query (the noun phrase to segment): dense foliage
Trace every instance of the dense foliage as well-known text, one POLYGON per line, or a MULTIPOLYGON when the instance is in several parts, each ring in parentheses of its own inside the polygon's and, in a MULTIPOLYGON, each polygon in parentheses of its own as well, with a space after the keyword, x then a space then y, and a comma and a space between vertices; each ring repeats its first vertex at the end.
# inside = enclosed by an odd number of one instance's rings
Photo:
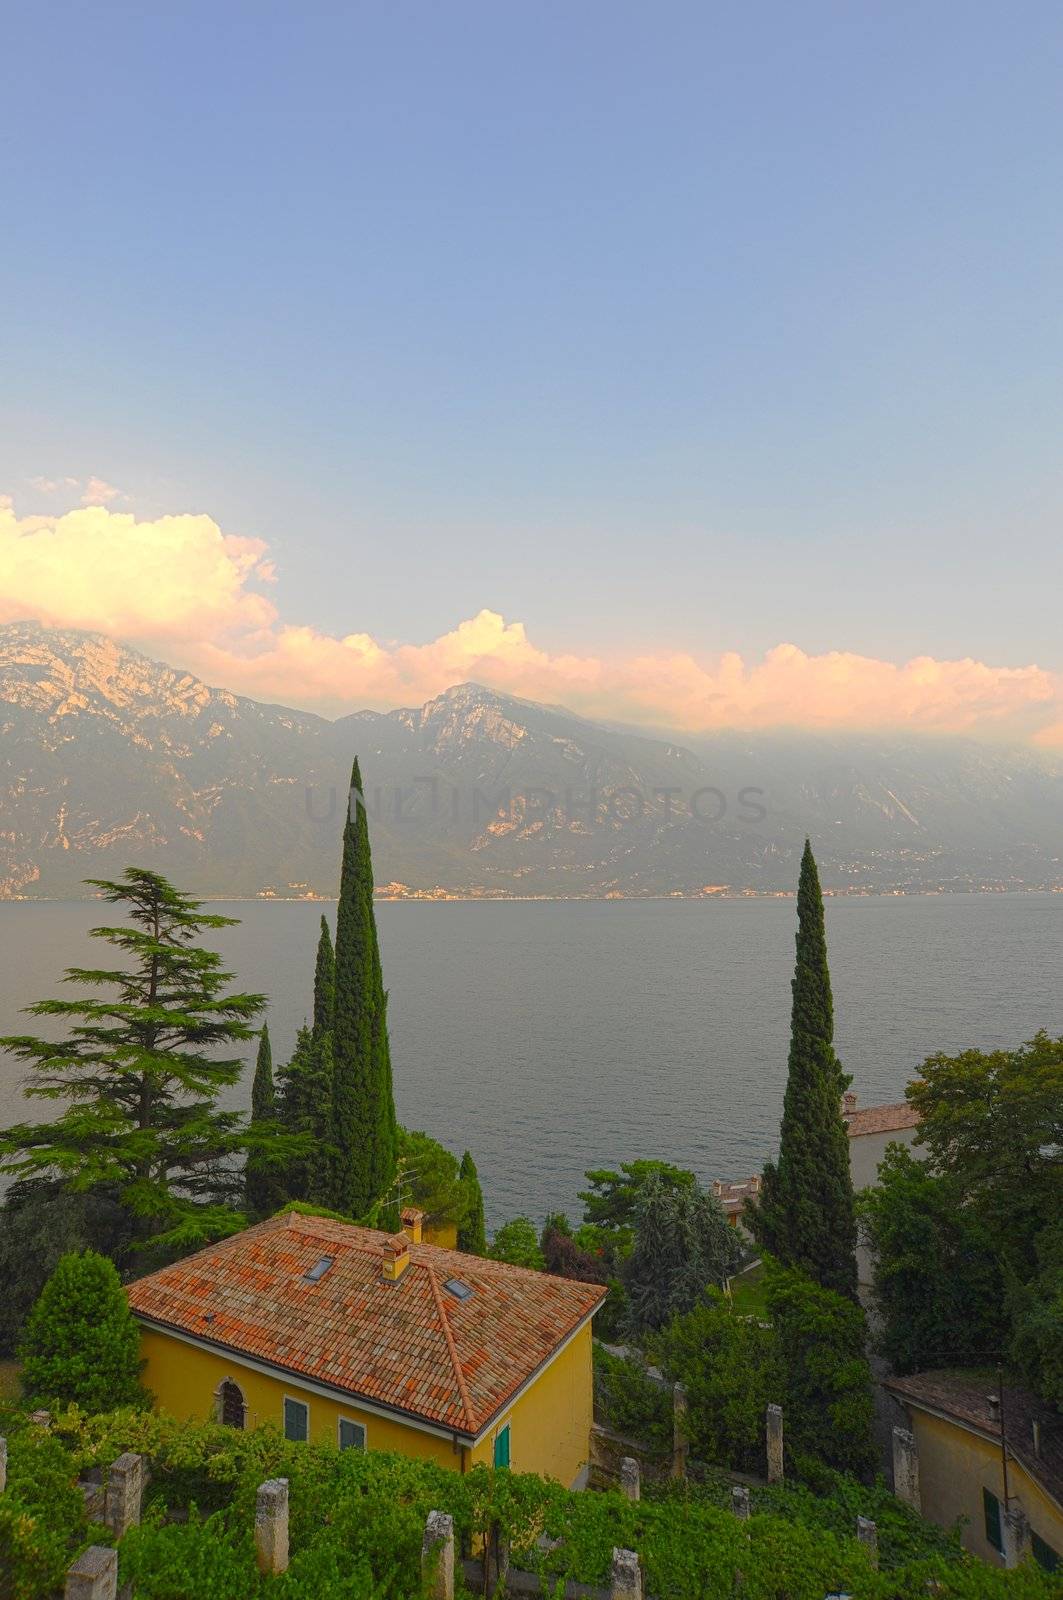
POLYGON ((739 1265, 745 1253, 736 1230, 729 1225, 718 1200, 695 1185, 674 1185, 655 1173, 642 1184, 634 1215, 634 1244, 621 1270, 627 1297, 627 1327, 634 1338, 653 1332, 697 1305, 709 1285, 721 1286, 739 1265))
POLYGON ((530 1269, 543 1270, 545 1263, 536 1228, 529 1218, 521 1216, 506 1223, 495 1232, 488 1254, 494 1259, 530 1269))
POLYGON ((970 1206, 964 1205, 952 1175, 938 1175, 903 1146, 893 1144, 880 1165, 878 1184, 857 1197, 862 1232, 874 1254, 875 1345, 894 1371, 902 1374, 944 1365, 980 1365, 999 1358, 1006 1335, 1003 1282, 993 1240, 984 1221, 970 1206))
POLYGON ((941 1600, 1045 1600, 1059 1589, 1035 1568, 1004 1574, 963 1556, 952 1543, 899 1508, 892 1514, 881 1495, 835 1479, 826 1500, 788 1489, 758 1493, 752 1520, 742 1523, 715 1502, 711 1486, 630 1503, 615 1493, 573 1493, 538 1477, 478 1467, 466 1475, 411 1458, 288 1443, 272 1428, 245 1432, 131 1412, 88 1418, 75 1410, 55 1416, 49 1438, 9 1416, 0 1421, 11 1442, 11 1483, 5 1501, 20 1508, 12 1518, 0 1502, 0 1548, 9 1594, 23 1600, 45 1600, 54 1592, 57 1574, 90 1536, 71 1480, 79 1470, 105 1466, 127 1448, 147 1455, 150 1471, 144 1524, 121 1539, 120 1581, 134 1581, 137 1600, 188 1600, 188 1595, 209 1594, 216 1600, 340 1600, 407 1600, 421 1592, 420 1555, 424 1519, 433 1508, 451 1513, 463 1551, 495 1530, 512 1550, 512 1563, 548 1580, 607 1584, 614 1546, 639 1552, 648 1594, 667 1600, 807 1600, 842 1591, 860 1600, 925 1600, 930 1582, 941 1600), (251 1537, 257 1486, 275 1475, 289 1479, 291 1564, 285 1576, 263 1580, 256 1572, 251 1537), (851 1534, 857 1511, 881 1518, 883 1562, 877 1573, 851 1534), (54 1517, 40 1514, 45 1495, 55 1506, 54 1517))
POLYGON ((361 1216, 389 1190, 396 1172, 396 1125, 387 1019, 387 997, 384 989, 373 903, 373 874, 367 821, 359 763, 355 759, 344 835, 335 950, 335 991, 331 1038, 333 1057, 331 1143, 336 1154, 329 1204, 350 1215, 361 1216))
MULTIPOLYGON (((259 1218, 271 1215, 285 1199, 284 1164, 271 1160, 268 1147, 249 1152, 245 1168, 245 1203, 250 1216, 259 1218)), ((272 1126, 278 1122, 278 1111, 273 1074, 271 1043, 267 1024, 262 1025, 252 1086, 251 1107, 252 1125, 259 1128, 272 1126)))
POLYGON ((465 1211, 458 1230, 457 1246, 460 1250, 476 1255, 485 1255, 487 1250, 484 1199, 475 1162, 470 1151, 466 1150, 460 1163, 460 1177, 465 1193, 465 1211))
POLYGON ((400 1126, 397 1131, 398 1171, 398 1185, 403 1203, 411 1203, 425 1212, 428 1223, 463 1224, 468 1203, 468 1189, 462 1177, 461 1165, 451 1151, 423 1131, 409 1130, 400 1126))
POLYGON ((133 1317, 113 1263, 92 1251, 62 1257, 27 1319, 19 1351, 23 1389, 28 1399, 39 1405, 52 1403, 75 1404, 92 1413, 142 1401, 139 1327, 133 1317))
POLYGON ((13 1355, 28 1315, 63 1254, 93 1248, 114 1259, 124 1256, 132 1241, 135 1219, 113 1194, 102 1188, 72 1194, 54 1182, 40 1180, 13 1186, 0 1213, 0 1283, 4 1284, 0 1304, 0 1356, 13 1355))
POLYGON ((243 1181, 238 1156, 270 1139, 272 1131, 249 1133, 240 1112, 219 1110, 220 1095, 238 1082, 244 1066, 240 1057, 220 1053, 254 1036, 252 1023, 265 1002, 261 995, 226 992, 231 978, 217 954, 194 943, 201 932, 232 926, 233 919, 210 914, 155 873, 131 867, 120 883, 91 879, 103 898, 127 913, 129 925, 93 929, 91 935, 115 948, 119 961, 113 968, 69 969, 65 978, 88 992, 76 998, 44 1000, 28 1008, 33 1015, 63 1020, 70 1029, 61 1041, 20 1034, 0 1040, 0 1046, 34 1069, 26 1095, 64 1103, 59 1117, 42 1124, 19 1124, 0 1132, 0 1173, 22 1180, 46 1179, 70 1190, 101 1189, 130 1209, 139 1235, 160 1248, 187 1250, 242 1226, 243 1181))
POLYGON ((833 1049, 833 1002, 827 958, 822 895, 814 857, 807 839, 801 863, 797 902, 796 966, 792 986, 791 1038, 778 1161, 765 1166, 759 1202, 748 1208, 748 1220, 760 1246, 784 1265, 798 1268, 827 1288, 856 1298, 856 1227, 847 1132, 841 1114, 842 1095, 848 1084, 833 1049))

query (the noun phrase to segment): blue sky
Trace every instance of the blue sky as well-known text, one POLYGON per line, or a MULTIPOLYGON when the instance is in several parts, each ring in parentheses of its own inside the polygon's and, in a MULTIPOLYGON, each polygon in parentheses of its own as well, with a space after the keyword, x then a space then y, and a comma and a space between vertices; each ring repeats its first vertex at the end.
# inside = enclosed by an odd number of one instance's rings
POLYGON ((287 624, 424 642, 486 607, 520 621, 546 652, 761 652, 788 639, 807 652, 853 651, 895 662, 921 653, 1059 670, 1063 224, 1063 11, 1056 5, 551 3, 55 5, 46 2, 5 14, 0 481, 20 513, 48 510, 27 480, 97 474, 120 487, 138 516, 204 511, 226 531, 267 541, 279 575, 272 598, 287 624))

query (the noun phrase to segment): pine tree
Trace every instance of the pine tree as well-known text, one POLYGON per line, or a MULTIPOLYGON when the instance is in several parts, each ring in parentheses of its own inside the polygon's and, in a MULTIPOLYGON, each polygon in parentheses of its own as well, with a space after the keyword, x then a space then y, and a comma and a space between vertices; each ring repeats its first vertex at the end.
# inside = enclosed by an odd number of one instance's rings
POLYGON ((460 1165, 460 1179, 466 1194, 466 1213, 458 1229, 457 1248, 462 1251, 479 1256, 487 1255, 485 1223, 484 1200, 475 1163, 470 1152, 466 1149, 460 1165))
POLYGON ((332 1036, 327 1030, 318 1035, 305 1024, 299 1031, 292 1060, 279 1071, 279 1116, 286 1133, 298 1136, 303 1149, 285 1163, 280 1182, 282 1200, 301 1200, 332 1207, 334 1196, 334 1151, 332 1145, 332 1090, 333 1068, 332 1036))
POLYGON ((636 1209, 634 1246, 621 1272, 627 1297, 628 1330, 637 1338, 663 1327, 698 1304, 711 1284, 720 1288, 740 1264, 743 1251, 735 1230, 728 1223, 719 1201, 696 1186, 671 1187, 659 1174, 646 1180, 636 1209))
POLYGON ((146 1402, 140 1379, 140 1333, 112 1262, 91 1250, 62 1256, 27 1320, 20 1349, 22 1387, 27 1400, 39 1404, 57 1401, 97 1413, 146 1402))
POLYGON ((313 1026, 315 1034, 332 1029, 335 999, 335 957, 327 919, 322 914, 315 969, 313 1026))
POLYGON ((333 1025, 332 1135, 335 1154, 334 1182, 331 1203, 335 1209, 360 1217, 386 1192, 395 1177, 397 1132, 387 1028, 386 1003, 373 906, 373 874, 359 763, 355 759, 344 839, 335 954, 335 999, 333 1025))
POLYGON ((233 926, 234 919, 209 913, 154 872, 130 868, 120 883, 89 879, 107 901, 124 909, 131 925, 93 929, 90 936, 112 945, 121 957, 115 969, 69 969, 65 980, 91 991, 80 998, 44 1000, 28 1008, 33 1015, 68 1021, 71 1032, 60 1041, 18 1035, 0 1040, 0 1046, 35 1069, 25 1094, 65 1103, 60 1116, 42 1125, 20 1124, 0 1132, 0 1173, 22 1180, 50 1180, 71 1191, 101 1190, 120 1200, 135 1216, 139 1235, 166 1249, 191 1249, 242 1226, 243 1176, 239 1156, 277 1136, 272 1130, 248 1130, 240 1112, 219 1110, 219 1097, 240 1080, 244 1061, 217 1052, 255 1037, 254 1020, 265 1004, 263 995, 226 992, 232 975, 223 969, 219 955, 194 944, 200 932, 233 926))
MULTIPOLYGON (((285 1200, 284 1167, 271 1160, 263 1149, 249 1152, 245 1169, 245 1202, 251 1215, 257 1217, 270 1216, 285 1200)), ((279 1118, 273 1075, 271 1046, 268 1025, 264 1024, 260 1036, 252 1088, 251 1107, 253 1124, 270 1126, 277 1123, 279 1118)))
POLYGON ((789 1061, 778 1162, 766 1164, 758 1205, 746 1212, 758 1243, 785 1266, 798 1268, 824 1287, 856 1298, 856 1228, 847 1131, 842 1116, 842 1095, 850 1080, 844 1075, 833 1048, 833 1004, 827 959, 822 895, 815 861, 807 839, 801 864, 797 904, 798 922, 789 1061))

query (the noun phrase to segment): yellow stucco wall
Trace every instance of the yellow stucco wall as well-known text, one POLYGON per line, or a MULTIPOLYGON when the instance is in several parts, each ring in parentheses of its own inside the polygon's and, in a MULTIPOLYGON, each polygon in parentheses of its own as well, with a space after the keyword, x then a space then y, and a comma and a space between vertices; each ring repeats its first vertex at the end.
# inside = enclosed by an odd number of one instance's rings
POLYGON ((542 1373, 534 1384, 506 1411, 499 1416, 489 1435, 473 1449, 472 1463, 492 1463, 495 1435, 508 1423, 510 1427, 510 1468, 555 1478, 569 1488, 578 1481, 587 1463, 593 1410, 592 1333, 588 1323, 542 1373))
MULTIPOLYGON (((942 1526, 953 1526, 960 1517, 967 1519, 962 1535, 964 1547, 994 1565, 1002 1565, 1001 1558, 986 1538, 982 1492, 986 1488, 1003 1503, 1002 1463, 999 1443, 983 1438, 954 1423, 912 1408, 911 1416, 919 1460, 920 1499, 923 1515, 942 1526)), ((1021 1509, 1034 1531, 1054 1549, 1063 1553, 1063 1513, 1025 1471, 1010 1455, 1007 1466, 1011 1509, 1021 1509)))
POLYGON ((227 1354, 192 1345, 151 1327, 141 1329, 141 1353, 145 1361, 144 1380, 158 1408, 182 1419, 212 1419, 217 1389, 226 1378, 238 1384, 243 1394, 248 1428, 269 1422, 282 1427, 284 1396, 299 1400, 309 1407, 309 1436, 312 1441, 337 1443, 339 1418, 348 1418, 366 1428, 366 1446, 426 1458, 458 1471, 475 1462, 492 1463, 495 1433, 510 1423, 510 1467, 557 1478, 568 1487, 577 1480, 587 1460, 592 1419, 592 1332, 588 1323, 472 1450, 455 1448, 451 1440, 421 1431, 398 1419, 382 1416, 307 1390, 294 1379, 257 1372, 227 1354))

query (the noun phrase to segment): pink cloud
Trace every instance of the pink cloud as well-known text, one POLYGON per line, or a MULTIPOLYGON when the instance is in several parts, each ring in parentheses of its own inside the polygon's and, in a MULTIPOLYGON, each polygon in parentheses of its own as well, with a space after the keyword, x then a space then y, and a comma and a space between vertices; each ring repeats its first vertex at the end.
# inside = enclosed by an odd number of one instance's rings
POLYGON ((227 534, 207 515, 176 515, 146 521, 101 505, 20 519, 0 500, 0 621, 32 616, 51 624, 97 629, 135 644, 241 693, 330 712, 418 703, 468 678, 530 698, 558 702, 591 716, 671 726, 691 733, 730 727, 888 728, 1029 738, 1042 746, 1063 746, 1063 680, 1035 665, 995 666, 973 659, 941 660, 925 656, 898 664, 844 651, 810 655, 792 643, 781 643, 756 661, 738 655, 655 652, 610 657, 548 653, 530 639, 524 625, 485 608, 427 643, 385 643, 362 631, 339 637, 285 621, 260 589, 276 577, 266 544, 255 538, 227 534))

